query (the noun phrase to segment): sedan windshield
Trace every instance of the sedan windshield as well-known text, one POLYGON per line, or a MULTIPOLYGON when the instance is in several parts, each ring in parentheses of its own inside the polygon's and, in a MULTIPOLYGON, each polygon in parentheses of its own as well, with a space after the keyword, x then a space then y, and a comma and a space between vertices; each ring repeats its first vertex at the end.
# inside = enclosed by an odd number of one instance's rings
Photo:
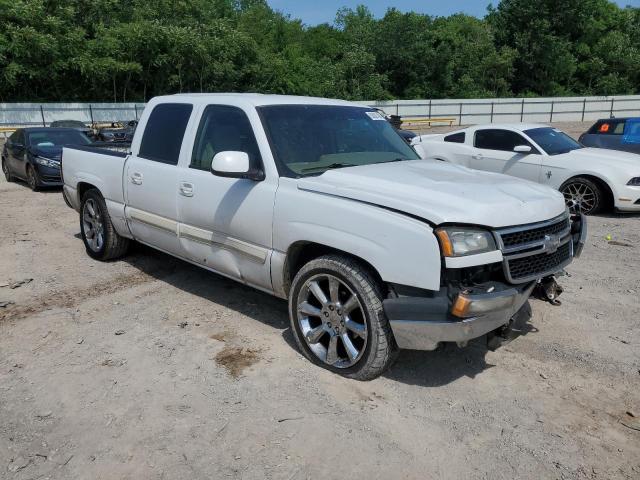
POLYGON ((43 130, 29 133, 28 136, 30 146, 53 146, 76 145, 86 145, 91 143, 91 140, 81 132, 76 130, 61 130, 51 129, 49 130, 43 130))
POLYGON ((542 127, 533 129, 525 130, 524 133, 526 134, 544 150, 547 154, 552 156, 567 153, 574 150, 584 148, 582 145, 560 130, 549 127, 542 127))
POLYGON ((273 149, 279 171, 282 176, 295 177, 320 174, 331 169, 407 160, 415 160, 420 159, 415 152, 380 114, 371 109, 347 106, 293 105, 260 106, 259 111, 273 149))

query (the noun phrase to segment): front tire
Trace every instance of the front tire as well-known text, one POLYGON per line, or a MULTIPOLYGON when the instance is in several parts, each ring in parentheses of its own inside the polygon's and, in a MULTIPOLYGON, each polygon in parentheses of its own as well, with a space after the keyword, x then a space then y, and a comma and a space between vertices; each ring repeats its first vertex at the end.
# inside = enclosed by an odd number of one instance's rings
POLYGON ((80 217, 80 223, 81 235, 88 255, 97 260, 106 261, 122 257, 126 254, 130 243, 129 239, 120 236, 115 230, 112 223, 103 197, 97 189, 91 189, 84 194, 81 202, 80 217))
POLYGON ((383 297, 381 286, 369 270, 353 259, 340 255, 326 255, 308 262, 295 276, 289 294, 289 312, 292 331, 299 349, 312 362, 342 376, 358 380, 370 380, 379 376, 390 367, 397 357, 398 348, 382 306, 383 297))
POLYGON ((564 195, 566 203, 572 213, 581 213, 588 215, 599 213, 605 207, 605 196, 602 187, 590 179, 585 177, 576 177, 567 181, 560 188, 561 193, 564 195))
POLYGON ((2 170, 4 174, 5 178, 7 182, 13 182, 13 176, 9 169, 9 167, 5 158, 3 157, 1 161, 2 163, 2 170))
POLYGON ((37 172, 35 170, 31 165, 27 165, 26 171, 27 177, 27 183, 30 189, 35 192, 38 191, 40 184, 37 172))

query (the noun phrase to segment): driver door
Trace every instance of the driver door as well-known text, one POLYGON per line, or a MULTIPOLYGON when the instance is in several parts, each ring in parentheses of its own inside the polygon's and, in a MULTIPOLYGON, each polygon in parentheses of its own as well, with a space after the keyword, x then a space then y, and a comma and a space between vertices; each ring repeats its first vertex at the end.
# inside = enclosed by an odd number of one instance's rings
POLYGON ((248 154, 251 168, 264 171, 261 154, 250 122, 245 111, 235 106, 217 105, 207 105, 202 114, 193 146, 189 152, 189 161, 180 165, 178 172, 178 194, 177 203, 180 237, 180 241, 188 259, 227 276, 261 288, 271 288, 270 259, 271 255, 273 211, 278 179, 268 176, 261 181, 217 176, 211 172, 212 160, 217 153, 228 151, 243 152, 248 154))
POLYGON ((539 183, 542 161, 542 155, 532 144, 519 133, 514 131, 501 129, 480 129, 475 132, 474 141, 474 150, 470 160, 470 167, 475 169, 510 175, 539 183), (513 150, 518 146, 529 146, 532 150, 528 153, 518 153, 513 150))

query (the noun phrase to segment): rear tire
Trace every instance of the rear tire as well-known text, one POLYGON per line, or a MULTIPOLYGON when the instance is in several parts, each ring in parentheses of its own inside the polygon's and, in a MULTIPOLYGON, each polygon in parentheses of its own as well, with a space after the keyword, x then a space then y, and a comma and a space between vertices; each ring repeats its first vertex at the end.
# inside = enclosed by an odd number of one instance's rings
POLYGON ((3 157, 1 161, 2 161, 2 170, 4 174, 5 178, 7 182, 13 182, 14 178, 9 169, 9 167, 5 158, 3 157))
POLYGON ((95 259, 102 261, 106 261, 120 258, 126 254, 130 244, 129 239, 123 237, 118 234, 113 226, 104 198, 97 189, 91 189, 84 194, 81 202, 80 215, 80 223, 81 235, 88 255, 95 259))
POLYGON ((606 200, 605 193, 600 185, 588 178, 584 177, 575 177, 564 183, 560 188, 560 192, 564 195, 566 203, 572 213, 582 213, 586 215, 590 215, 598 213, 602 211, 606 204, 606 200))
POLYGON ((353 259, 342 255, 326 255, 313 260, 304 265, 294 278, 289 295, 289 312, 292 332, 299 348, 306 358, 315 364, 346 377, 362 381, 376 378, 388 369, 396 359, 399 351, 383 308, 383 298, 381 286, 369 269, 353 259))

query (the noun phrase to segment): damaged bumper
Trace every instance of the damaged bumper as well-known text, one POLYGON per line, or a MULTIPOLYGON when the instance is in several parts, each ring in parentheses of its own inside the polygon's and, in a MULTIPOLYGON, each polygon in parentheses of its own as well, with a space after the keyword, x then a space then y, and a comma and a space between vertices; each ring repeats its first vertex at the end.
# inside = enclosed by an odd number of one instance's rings
POLYGON ((433 297, 403 297, 384 300, 384 309, 389 321, 398 346, 403 349, 422 350, 435 350, 440 342, 457 342, 462 343, 474 339, 508 324, 530 297, 536 282, 520 286, 510 287, 503 284, 485 285, 464 295, 467 306, 464 314, 467 318, 454 317, 451 313, 452 305, 444 289, 433 297), (489 294, 485 291, 493 287, 493 291, 489 294))
MULTIPOLYGON (((548 235, 535 242, 517 248, 528 250, 523 254, 503 248, 505 276, 510 282, 489 282, 470 287, 462 287, 460 292, 449 293, 446 287, 430 296, 401 296, 385 300, 383 306, 399 348, 418 350, 433 350, 442 342, 464 343, 505 326, 523 309, 535 286, 541 279, 561 272, 573 259, 581 255, 587 236, 587 224, 585 215, 578 214, 570 217, 566 228, 558 235, 548 235), (512 258, 528 263, 524 268, 531 269, 519 283, 510 274, 513 267, 509 262, 512 258), (560 256, 558 245, 565 245, 566 256, 560 256)), ((533 225, 534 232, 539 232, 540 225, 533 225)), ((546 224, 559 223, 557 219, 546 224)), ((501 236, 500 246, 504 246, 501 236)))

